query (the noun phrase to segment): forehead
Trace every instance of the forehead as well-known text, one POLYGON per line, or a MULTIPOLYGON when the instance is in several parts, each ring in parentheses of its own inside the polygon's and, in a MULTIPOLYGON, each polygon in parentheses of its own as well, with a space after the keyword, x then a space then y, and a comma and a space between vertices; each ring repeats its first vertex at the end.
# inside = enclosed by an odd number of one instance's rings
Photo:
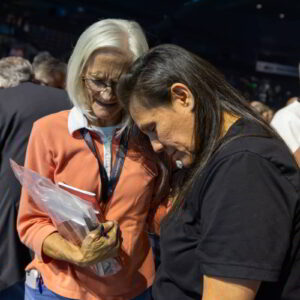
POLYGON ((132 60, 130 54, 124 51, 118 50, 101 49, 96 51, 91 55, 86 64, 85 69, 85 73, 94 75, 98 76, 105 75, 110 74, 108 75, 114 74, 118 77, 128 66, 132 60))
POLYGON ((129 112, 131 116, 140 129, 152 123, 157 123, 164 120, 163 116, 165 116, 171 109, 170 107, 166 106, 150 107, 143 103, 145 101, 139 101, 141 100, 138 96, 134 95, 132 95, 131 100, 129 106, 129 112))
POLYGON ((139 127, 143 122, 144 120, 145 124, 149 118, 150 119, 153 118, 154 114, 151 110, 151 108, 149 108, 139 102, 137 96, 133 95, 129 104, 129 112, 133 119, 137 124, 139 127))

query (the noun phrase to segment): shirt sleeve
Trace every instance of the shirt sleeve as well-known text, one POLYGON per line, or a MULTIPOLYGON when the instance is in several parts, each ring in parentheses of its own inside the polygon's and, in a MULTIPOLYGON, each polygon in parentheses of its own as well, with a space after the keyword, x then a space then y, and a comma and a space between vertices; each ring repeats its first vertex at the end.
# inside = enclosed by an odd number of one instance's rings
POLYGON ((172 199, 168 197, 162 201, 154 212, 148 216, 148 231, 157 235, 160 235, 160 230, 163 220, 167 215, 170 211, 172 207, 172 199))
POLYGON ((295 115, 294 114, 282 111, 276 114, 271 122, 272 127, 275 129, 285 142, 293 153, 299 148, 300 144, 300 119, 295 115))
MULTIPOLYGON (((164 187, 160 187, 164 189, 163 195, 165 195, 159 199, 155 199, 156 197, 155 190, 156 192, 159 188, 162 184, 162 180, 161 176, 156 176, 156 182, 154 188, 154 199, 152 199, 152 206, 154 203, 154 209, 151 207, 147 222, 148 224, 148 231, 153 234, 160 235, 160 230, 163 220, 168 214, 171 210, 175 195, 172 195, 170 187, 169 182, 164 182, 164 187)), ((172 167, 171 162, 169 157, 165 156, 162 159, 164 160, 166 167, 168 171, 169 176, 175 177, 172 175, 172 167)))
MULTIPOLYGON (((42 249, 43 243, 46 237, 57 230, 50 218, 42 209, 41 211, 23 187, 21 195, 20 204, 17 222, 17 228, 21 241, 35 252, 42 261, 49 262, 50 258, 42 254, 42 249)), ((47 138, 42 128, 40 128, 39 123, 35 123, 32 130, 27 149, 25 163, 25 167, 31 169, 36 172, 45 177, 47 177, 53 180, 53 175, 54 165, 52 159, 52 154, 47 143, 47 138)))
POLYGON ((272 163, 256 154, 248 152, 240 152, 223 159, 217 163, 208 176, 200 214, 200 237, 196 252, 200 260, 203 274, 231 278, 250 279, 264 281, 277 281, 289 246, 292 223, 292 208, 290 199, 296 194, 291 185, 272 163))

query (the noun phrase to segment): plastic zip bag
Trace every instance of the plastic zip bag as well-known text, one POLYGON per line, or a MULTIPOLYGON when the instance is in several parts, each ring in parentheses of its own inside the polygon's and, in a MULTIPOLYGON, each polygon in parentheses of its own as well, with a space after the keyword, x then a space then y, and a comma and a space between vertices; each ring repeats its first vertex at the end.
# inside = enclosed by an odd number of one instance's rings
MULTIPOLYGON (((39 208, 47 213, 60 234, 67 240, 78 246, 80 246, 87 234, 99 226, 99 212, 96 211, 93 204, 72 194, 56 185, 48 178, 44 177, 33 171, 18 165, 17 163, 10 159, 11 166, 15 175, 23 187, 27 189, 28 193, 39 208)), ((121 268, 120 263, 114 258, 110 258, 91 266, 87 267, 99 276, 109 276, 118 272, 121 268)))

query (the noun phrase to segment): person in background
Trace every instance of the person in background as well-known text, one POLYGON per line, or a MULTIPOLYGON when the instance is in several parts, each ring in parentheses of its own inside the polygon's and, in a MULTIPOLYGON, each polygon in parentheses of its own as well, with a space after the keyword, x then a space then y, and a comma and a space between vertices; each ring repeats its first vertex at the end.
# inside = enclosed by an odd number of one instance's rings
POLYGON ((25 58, 26 57, 25 52, 26 54, 25 47, 25 46, 20 44, 20 46, 17 42, 16 44, 12 45, 9 51, 8 55, 10 56, 17 57, 21 57, 25 58))
POLYGON ((38 64, 44 61, 49 58, 50 58, 54 57, 49 53, 51 52, 45 51, 41 51, 37 53, 34 57, 32 63, 33 67, 36 64, 38 64))
POLYGON ((152 290, 154 300, 189 300, 193 299, 212 300, 267 300, 300 299, 300 173, 296 161, 285 144, 272 128, 257 114, 249 106, 239 93, 225 81, 224 77, 209 63, 179 46, 171 45, 161 45, 151 49, 148 53, 139 58, 119 80, 118 95, 123 107, 128 111, 138 127, 149 139, 155 152, 168 154, 174 165, 187 172, 182 185, 178 185, 179 193, 168 216, 164 220, 160 231, 161 245, 161 261, 152 290))
POLYGON ((288 99, 286 103, 286 106, 293 103, 293 102, 298 101, 299 101, 299 97, 292 97, 288 99))
POLYGON ((12 171, 9 162, 10 158, 14 160, 19 164, 23 165, 24 163, 26 149, 33 122, 46 115, 59 111, 70 108, 71 104, 65 91, 38 85, 31 82, 32 74, 32 67, 29 61, 19 57, 8 57, 0 60, 0 169, 0 238, 1 242, 0 247, 0 300, 19 300, 24 299, 24 287, 25 273, 24 268, 31 260, 29 249, 22 244, 19 239, 16 228, 16 223, 21 191, 20 186, 12 171))
POLYGON ((28 146, 25 166, 50 179, 55 183, 62 182, 68 186, 68 191, 91 195, 87 200, 93 203, 104 219, 104 233, 98 228, 90 232, 80 246, 76 245, 62 237, 48 215, 36 206, 31 198, 23 188, 17 226, 21 241, 35 252, 34 260, 26 267, 27 277, 25 288, 25 299, 70 299, 109 300, 149 299, 155 272, 154 260, 147 233, 149 216, 166 193, 168 185, 168 173, 153 152, 141 152, 134 135, 127 132, 126 124, 127 116, 120 104, 115 90, 120 76, 134 60, 148 50, 148 45, 142 29, 136 22, 118 19, 105 19, 91 25, 80 36, 69 60, 68 65, 66 89, 74 106, 70 111, 65 111, 40 119, 34 124, 28 146), (87 267, 119 255, 122 261, 122 269, 114 275, 101 277, 90 271, 87 267))
POLYGON ((63 62, 53 57, 47 52, 42 52, 35 56, 32 63, 34 76, 33 77, 34 82, 40 84, 64 89, 65 87, 67 65, 63 62))
POLYGON ((274 112, 271 108, 259 101, 251 101, 250 104, 250 106, 254 108, 262 117, 267 123, 270 123, 273 117, 274 113, 274 112))
POLYGON ((271 125, 278 133, 286 143, 295 157, 300 167, 300 101, 298 97, 293 97, 289 104, 277 111, 272 120, 271 125))
POLYGON ((0 88, 5 88, 14 87, 18 85, 22 82, 26 82, 31 80, 32 76, 32 66, 30 62, 28 60, 21 57, 13 56, 9 57, 7 57, 0 59, 0 88))

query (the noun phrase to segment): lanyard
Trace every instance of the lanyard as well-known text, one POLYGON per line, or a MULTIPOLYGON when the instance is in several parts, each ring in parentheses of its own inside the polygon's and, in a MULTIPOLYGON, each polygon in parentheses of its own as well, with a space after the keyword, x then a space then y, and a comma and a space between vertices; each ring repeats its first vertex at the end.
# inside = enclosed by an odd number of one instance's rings
POLYGON ((120 176, 123 166, 128 147, 128 139, 125 137, 127 132, 123 132, 122 136, 121 136, 119 148, 117 152, 115 164, 112 168, 111 175, 110 179, 109 179, 106 171, 101 161, 93 140, 91 135, 88 129, 82 128, 80 132, 85 142, 96 158, 98 163, 100 173, 101 185, 101 200, 106 203, 113 193, 120 176))

